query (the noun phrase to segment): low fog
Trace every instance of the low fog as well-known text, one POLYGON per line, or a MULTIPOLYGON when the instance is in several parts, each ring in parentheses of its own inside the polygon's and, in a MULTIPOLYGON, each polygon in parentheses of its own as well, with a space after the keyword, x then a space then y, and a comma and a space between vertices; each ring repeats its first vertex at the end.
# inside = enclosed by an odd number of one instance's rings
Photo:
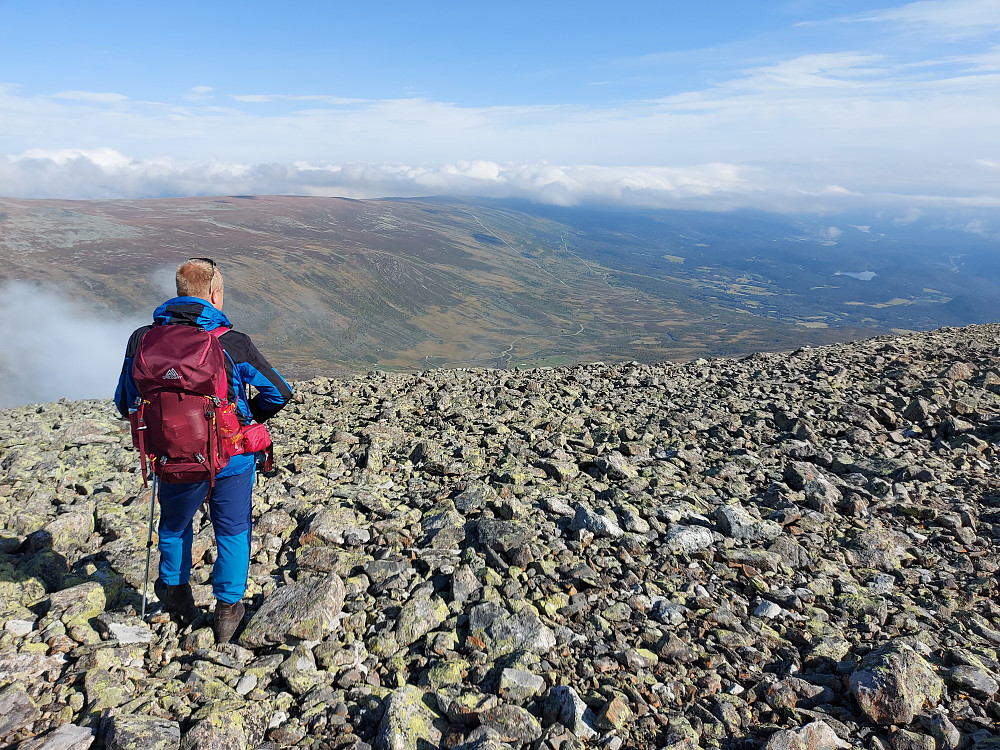
POLYGON ((135 328, 149 321, 149 317, 126 320, 106 309, 88 307, 72 300, 62 290, 22 281, 13 281, 0 286, 0 320, 4 321, 0 334, 0 408, 52 401, 61 399, 113 398, 128 337, 135 328))

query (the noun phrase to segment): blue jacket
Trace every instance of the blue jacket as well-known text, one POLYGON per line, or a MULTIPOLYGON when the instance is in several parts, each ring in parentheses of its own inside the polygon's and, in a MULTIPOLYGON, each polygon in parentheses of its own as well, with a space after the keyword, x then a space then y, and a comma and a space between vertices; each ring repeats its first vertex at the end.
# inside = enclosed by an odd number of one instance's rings
MULTIPOLYGON (((138 393, 132 374, 132 361, 144 334, 155 325, 196 325, 208 331, 223 326, 231 328, 218 339, 225 352, 229 400, 236 403, 241 423, 247 424, 251 421, 263 422, 275 414, 290 400, 292 393, 289 386, 260 353, 246 334, 231 330, 232 325, 226 316, 206 301, 195 297, 176 297, 158 306, 153 316, 154 324, 141 327, 132 334, 129 340, 121 373, 115 395, 116 407, 124 418, 133 409, 138 393), (251 398, 248 394, 248 386, 253 386, 256 392, 251 398)), ((220 472, 218 478, 239 474, 252 468, 255 459, 252 453, 232 457, 220 472)))

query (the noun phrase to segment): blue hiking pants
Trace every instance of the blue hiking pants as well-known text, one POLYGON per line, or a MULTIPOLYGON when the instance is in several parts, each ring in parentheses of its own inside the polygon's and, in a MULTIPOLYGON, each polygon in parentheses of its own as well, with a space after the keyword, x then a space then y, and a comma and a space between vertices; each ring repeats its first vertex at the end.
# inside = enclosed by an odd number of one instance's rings
MULTIPOLYGON (((213 591, 217 600, 226 603, 234 603, 241 600, 245 591, 249 567, 251 532, 251 501, 255 472, 252 465, 246 472, 217 479, 209 501, 210 516, 215 534, 218 553, 213 570, 213 591)), ((189 582, 192 563, 193 517, 208 495, 209 481, 185 484, 159 484, 159 496, 161 508, 158 549, 160 553, 159 578, 170 586, 189 582)))

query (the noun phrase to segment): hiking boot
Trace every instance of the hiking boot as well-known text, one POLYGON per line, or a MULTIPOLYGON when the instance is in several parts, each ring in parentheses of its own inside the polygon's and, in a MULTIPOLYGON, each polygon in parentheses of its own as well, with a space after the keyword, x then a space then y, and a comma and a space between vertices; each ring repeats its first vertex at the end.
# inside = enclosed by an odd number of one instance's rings
POLYGON ((154 583, 154 593, 167 611, 176 615, 183 625, 189 624, 193 620, 197 613, 192 591, 189 583, 174 585, 167 585, 158 577, 154 583))
POLYGON ((215 613, 214 632, 217 645, 227 643, 235 632, 244 616, 245 610, 243 602, 227 603, 216 601, 215 613))

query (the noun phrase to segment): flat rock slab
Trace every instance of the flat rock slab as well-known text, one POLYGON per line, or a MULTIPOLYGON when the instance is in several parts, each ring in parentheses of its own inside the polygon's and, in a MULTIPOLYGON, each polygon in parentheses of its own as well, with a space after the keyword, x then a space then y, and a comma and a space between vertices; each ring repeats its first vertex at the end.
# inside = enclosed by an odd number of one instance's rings
POLYGON ((17 746, 17 750, 89 750, 95 741, 95 733, 91 728, 69 724, 63 724, 47 734, 24 742, 17 746))
POLYGON ((494 659, 518 651, 527 651, 541 655, 548 653, 556 644, 556 637, 552 630, 542 623, 537 614, 528 607, 513 615, 505 609, 491 602, 488 602, 475 607, 470 614, 469 625, 470 635, 481 640, 486 650, 494 659))
POLYGON ((778 731, 769 738, 765 746, 765 750, 838 750, 851 746, 839 737, 830 726, 821 720, 817 720, 799 729, 778 731))
POLYGON ((109 750, 179 750, 181 737, 179 722, 143 715, 117 715, 109 718, 106 722, 105 747, 109 750))
POLYGON ((664 543, 668 550, 672 552, 688 554, 714 545, 715 541, 711 531, 706 528, 699 526, 678 524, 671 527, 665 536, 664 543))
POLYGON ((288 636, 306 640, 321 640, 342 610, 345 594, 345 587, 338 575, 332 573, 324 577, 295 582, 279 589, 273 594, 266 598, 260 609, 252 616, 240 638, 241 645, 252 648, 283 643, 288 636))
POLYGON ((62 654, 57 654, 50 656, 23 652, 0 656, 0 681, 7 682, 20 682, 25 683, 47 672, 61 672, 66 663, 66 657, 62 654))
POLYGON ((29 725, 40 717, 41 713, 31 700, 26 691, 22 686, 15 683, 0 691, 0 738, 10 733, 15 732, 29 725))
POLYGON ((263 741, 270 717, 270 712, 265 704, 249 702, 245 704, 230 702, 223 702, 214 704, 195 715, 196 724, 185 734, 180 745, 181 750, 244 750, 244 748, 255 748, 263 741))

